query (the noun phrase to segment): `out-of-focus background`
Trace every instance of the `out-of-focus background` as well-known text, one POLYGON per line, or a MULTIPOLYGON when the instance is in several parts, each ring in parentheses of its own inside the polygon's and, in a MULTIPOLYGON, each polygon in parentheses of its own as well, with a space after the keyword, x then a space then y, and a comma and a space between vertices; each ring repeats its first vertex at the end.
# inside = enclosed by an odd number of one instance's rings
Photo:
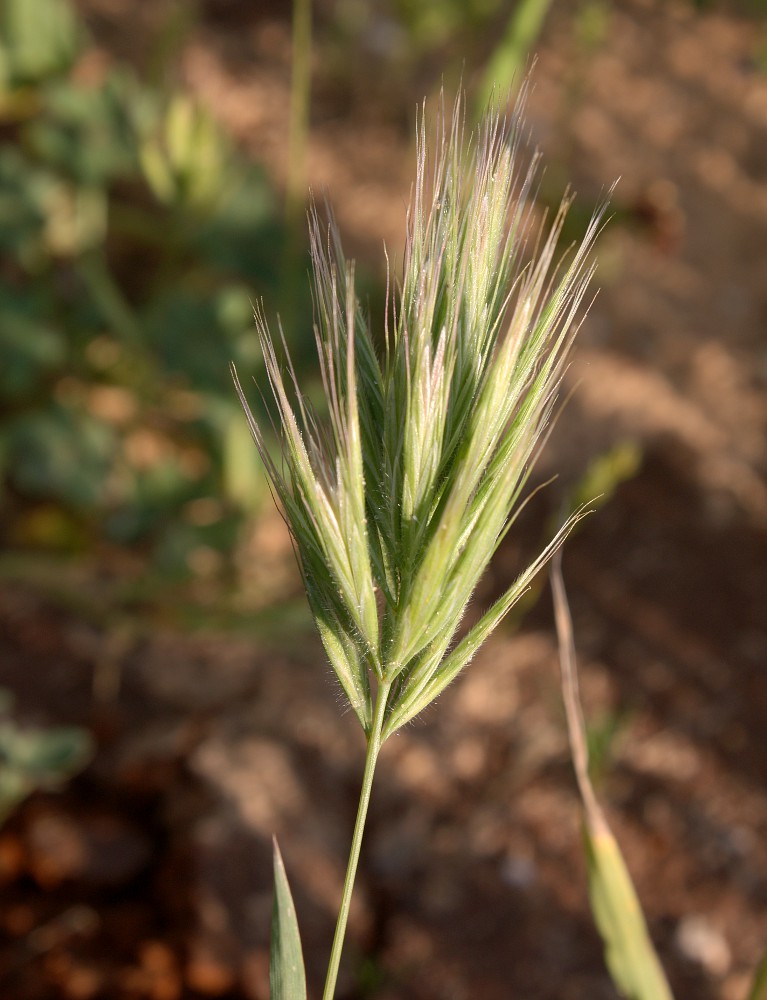
MULTIPOLYGON (((570 183, 578 194, 566 237, 577 240, 602 194, 620 177, 599 249, 599 289, 564 388, 572 393, 535 477, 560 477, 531 503, 476 598, 486 605, 549 533, 566 501, 601 494, 598 509, 566 546, 565 571, 575 622, 595 779, 625 853, 678 1000, 741 1000, 767 939, 767 89, 767 11, 762 0, 374 0, 322 0, 288 3, 235 0, 3 0, 0 16, 0 966, 6 1000, 267 998, 271 834, 278 833, 291 879, 315 991, 327 959, 364 751, 354 718, 343 710, 305 606, 287 532, 274 509, 229 380, 229 361, 264 385, 251 303, 280 316, 303 382, 315 381, 303 211, 308 187, 332 204, 372 316, 384 314, 384 240, 393 261, 402 255, 417 102, 465 87, 470 117, 496 85, 505 93, 537 55, 528 110, 530 143, 544 154, 540 210, 552 209, 570 183)), ((547 591, 543 583, 438 704, 385 748, 374 798, 339 995, 347 1000, 554 1000, 615 998, 587 907, 578 802, 570 768, 547 591)))

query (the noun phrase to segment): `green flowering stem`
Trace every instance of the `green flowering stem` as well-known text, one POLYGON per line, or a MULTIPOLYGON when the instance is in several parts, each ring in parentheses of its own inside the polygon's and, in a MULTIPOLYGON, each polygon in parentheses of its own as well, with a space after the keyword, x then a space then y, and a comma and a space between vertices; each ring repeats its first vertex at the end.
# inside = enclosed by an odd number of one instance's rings
POLYGON ((376 765, 381 746, 385 715, 391 682, 381 681, 378 687, 374 715, 368 738, 368 743, 362 785, 343 891, 342 899, 336 925, 323 994, 323 1000, 333 1000, 348 918, 352 894, 359 858, 376 765))

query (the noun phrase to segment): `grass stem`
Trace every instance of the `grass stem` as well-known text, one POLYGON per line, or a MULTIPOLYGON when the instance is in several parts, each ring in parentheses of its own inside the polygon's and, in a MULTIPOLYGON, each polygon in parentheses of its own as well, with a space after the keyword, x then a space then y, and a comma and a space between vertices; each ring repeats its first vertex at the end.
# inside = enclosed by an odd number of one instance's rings
POLYGON ((311 0, 293 0, 292 46, 292 72, 290 102, 289 143, 289 158, 285 206, 286 224, 292 236, 303 220, 306 201, 306 154, 308 138, 311 80, 312 15, 311 0))
POLYGON ((328 967, 323 995, 323 1000, 333 1000, 348 918, 352 894, 360 853, 376 765, 382 742, 381 738, 390 683, 380 682, 377 693, 374 716, 369 736, 362 785, 339 912, 328 967))

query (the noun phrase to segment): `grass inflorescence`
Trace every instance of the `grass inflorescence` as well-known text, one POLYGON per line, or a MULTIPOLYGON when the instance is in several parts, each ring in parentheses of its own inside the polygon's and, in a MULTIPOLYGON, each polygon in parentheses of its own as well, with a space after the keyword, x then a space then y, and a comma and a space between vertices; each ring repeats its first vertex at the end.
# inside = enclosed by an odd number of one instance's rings
MULTIPOLYGON (((354 265, 346 261, 334 222, 323 226, 316 211, 310 213, 316 339, 328 417, 318 418, 302 392, 283 343, 274 340, 261 309, 256 318, 275 406, 273 418, 281 440, 281 458, 274 460, 234 374, 252 432, 294 540, 309 602, 330 662, 366 735, 367 749, 361 794, 323 998, 333 998, 377 757, 384 741, 437 697, 469 661, 561 543, 578 514, 569 520, 516 580, 462 637, 460 623, 480 578, 521 508, 521 498, 548 424, 593 268, 589 254, 599 227, 599 215, 592 220, 582 241, 560 258, 558 245, 567 209, 567 201, 549 223, 536 223, 532 194, 538 161, 522 145, 520 103, 509 119, 492 111, 473 134, 466 136, 462 101, 437 118, 436 153, 431 153, 425 109, 418 118, 416 180, 408 216, 406 247, 401 275, 389 278, 386 313, 377 331, 356 297, 354 265)), ((282 934, 273 939, 273 963, 288 971, 297 969, 298 953, 284 954, 282 934)), ((288 918, 278 899, 276 916, 288 918)))
POLYGON ((345 260, 335 224, 323 227, 315 210, 310 215, 316 337, 328 411, 324 424, 315 415, 259 311, 257 321, 282 438, 282 464, 274 462, 240 389, 252 430, 294 539, 310 604, 331 664, 367 735, 371 734, 375 687, 388 686, 382 736, 387 737, 441 693, 491 633, 562 539, 567 525, 460 641, 455 641, 464 612, 481 576, 513 520, 551 411, 592 269, 589 252, 600 224, 595 217, 579 246, 557 265, 558 240, 567 208, 566 202, 549 225, 534 226, 531 196, 538 158, 523 153, 519 109, 507 120, 495 111, 470 137, 465 137, 461 102, 439 118, 436 155, 430 155, 425 113, 418 116, 417 175, 409 215, 403 272, 391 289, 379 339, 355 295, 354 265, 345 260))

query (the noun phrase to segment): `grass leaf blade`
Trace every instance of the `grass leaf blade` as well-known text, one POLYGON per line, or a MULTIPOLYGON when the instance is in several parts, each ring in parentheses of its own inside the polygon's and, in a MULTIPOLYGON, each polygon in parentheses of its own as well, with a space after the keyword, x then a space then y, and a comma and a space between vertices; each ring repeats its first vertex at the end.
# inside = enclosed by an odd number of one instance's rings
POLYGON ((306 1000, 306 982, 300 937, 295 909, 279 847, 275 838, 274 843, 274 900, 271 930, 270 961, 270 1000, 306 1000))
POLYGON ((628 1000, 674 1000, 670 988, 652 943, 638 898, 623 857, 595 795, 588 771, 588 756, 585 729, 579 693, 572 625, 561 570, 561 557, 558 552, 552 564, 552 584, 562 677, 562 688, 567 720, 568 734, 576 777, 584 808, 590 903, 596 924, 604 945, 606 963, 613 981, 628 1000))
POLYGON ((754 980, 750 991, 747 1000, 767 1000, 767 949, 764 954, 754 976, 754 980))
POLYGON ((595 921, 604 945, 606 965, 617 988, 630 1000, 673 1000, 671 991, 650 938, 638 898, 629 873, 617 842, 609 829, 593 831, 587 823, 585 830, 590 902, 595 921))

